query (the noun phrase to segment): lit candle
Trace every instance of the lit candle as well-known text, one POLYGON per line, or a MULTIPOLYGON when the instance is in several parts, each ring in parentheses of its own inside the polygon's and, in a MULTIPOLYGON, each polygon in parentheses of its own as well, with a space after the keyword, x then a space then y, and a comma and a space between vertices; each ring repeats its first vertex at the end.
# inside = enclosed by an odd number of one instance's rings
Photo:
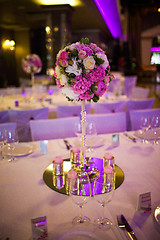
POLYGON ((63 175, 63 160, 61 156, 56 156, 54 160, 53 161, 53 174, 58 175, 63 175))
POLYGON ((70 153, 70 160, 72 164, 76 164, 80 163, 80 147, 78 146, 73 146, 70 153))

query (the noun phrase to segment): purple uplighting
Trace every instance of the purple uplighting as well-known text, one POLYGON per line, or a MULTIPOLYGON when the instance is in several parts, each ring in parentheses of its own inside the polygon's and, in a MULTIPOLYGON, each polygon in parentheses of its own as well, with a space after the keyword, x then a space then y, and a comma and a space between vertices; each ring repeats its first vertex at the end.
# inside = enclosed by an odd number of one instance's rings
POLYGON ((109 29, 111 33, 114 38, 121 38, 123 34, 121 25, 120 18, 117 5, 117 1, 115 0, 94 0, 103 18, 109 29))
POLYGON ((152 52, 160 52, 160 46, 156 47, 153 47, 149 50, 152 52))

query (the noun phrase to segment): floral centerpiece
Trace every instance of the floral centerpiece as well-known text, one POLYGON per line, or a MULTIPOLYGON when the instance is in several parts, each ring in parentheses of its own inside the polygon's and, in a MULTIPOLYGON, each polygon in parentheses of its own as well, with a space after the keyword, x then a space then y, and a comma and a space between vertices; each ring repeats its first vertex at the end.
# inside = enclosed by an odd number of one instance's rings
POLYGON ((86 131, 85 126, 86 119, 85 118, 86 115, 85 110, 85 101, 91 101, 97 102, 100 98, 106 91, 110 81, 114 78, 110 73, 110 67, 109 62, 106 55, 104 51, 95 44, 94 43, 90 43, 88 38, 82 38, 80 42, 77 42, 66 46, 58 52, 56 62, 54 73, 56 80, 57 85, 70 102, 74 100, 78 101, 82 101, 81 121, 82 131, 82 137, 81 158, 83 163, 85 163, 85 135, 86 131))
POLYGON ((108 84, 114 78, 110 73, 110 66, 106 55, 103 50, 93 43, 89 43, 89 40, 86 38, 78 42, 66 46, 58 52, 57 57, 54 76, 55 76, 57 85, 59 87, 69 100, 84 100, 97 102, 102 95, 106 92, 108 84))
POLYGON ((27 56, 22 59, 22 67, 25 72, 29 74, 31 74, 32 83, 32 87, 34 84, 34 75, 35 73, 39 73, 41 71, 42 67, 42 63, 40 57, 36 54, 28 54, 27 56))

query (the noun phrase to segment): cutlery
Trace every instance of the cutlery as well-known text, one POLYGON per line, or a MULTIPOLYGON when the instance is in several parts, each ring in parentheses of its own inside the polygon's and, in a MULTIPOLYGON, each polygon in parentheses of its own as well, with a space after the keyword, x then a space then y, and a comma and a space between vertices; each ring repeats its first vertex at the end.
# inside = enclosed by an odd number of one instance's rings
POLYGON ((123 229, 126 230, 130 238, 130 239, 134 240, 138 240, 136 236, 135 235, 134 231, 133 230, 125 218, 124 215, 119 215, 121 216, 117 216, 117 218, 118 226, 123 229))
POLYGON ((68 140, 64 139, 64 142, 68 151, 69 150, 73 147, 72 146, 69 142, 68 140))
POLYGON ((134 142, 136 142, 136 138, 129 135, 128 133, 124 132, 124 134, 123 132, 124 136, 128 137, 128 138, 134 142))

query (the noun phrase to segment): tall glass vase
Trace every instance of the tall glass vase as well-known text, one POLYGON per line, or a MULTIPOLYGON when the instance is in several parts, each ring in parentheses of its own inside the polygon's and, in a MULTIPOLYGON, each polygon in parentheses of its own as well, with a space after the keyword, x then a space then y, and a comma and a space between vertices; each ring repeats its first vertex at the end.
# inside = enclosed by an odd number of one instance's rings
POLYGON ((32 71, 31 75, 31 79, 32 89, 34 86, 34 73, 32 71))
POLYGON ((84 169, 86 168, 86 116, 85 105, 85 101, 84 99, 81 103, 81 130, 82 128, 81 142, 82 146, 81 144, 81 164, 84 169))

